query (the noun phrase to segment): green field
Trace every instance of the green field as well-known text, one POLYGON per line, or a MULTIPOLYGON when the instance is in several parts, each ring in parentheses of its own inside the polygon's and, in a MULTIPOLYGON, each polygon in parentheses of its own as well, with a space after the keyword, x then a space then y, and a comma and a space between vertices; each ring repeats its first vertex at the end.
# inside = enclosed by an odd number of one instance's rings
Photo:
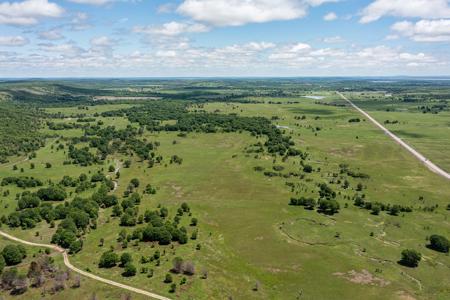
MULTIPOLYGON (((129 234, 143 225, 120 227, 120 218, 112 216, 112 208, 100 209, 96 229, 91 229, 82 237, 83 247, 80 252, 71 256, 71 262, 79 268, 100 276, 176 299, 450 299, 450 260, 448 255, 427 248, 427 237, 436 233, 450 238, 449 211, 445 209, 450 202, 450 183, 432 172, 368 121, 348 122, 361 116, 341 102, 333 91, 310 90, 285 97, 255 96, 247 98, 255 103, 225 102, 192 103, 188 108, 192 112, 200 110, 217 114, 268 118, 293 140, 297 148, 308 153, 307 159, 250 151, 257 142, 265 143, 266 136, 253 136, 248 132, 190 132, 181 137, 178 131, 143 132, 139 140, 160 142, 156 152, 163 157, 163 161, 152 168, 138 156, 115 152, 109 155, 103 163, 84 167, 74 164, 63 165, 67 158, 67 149, 57 150, 58 143, 68 144, 71 138, 83 136, 83 129, 53 130, 44 125, 40 131, 46 137, 46 146, 36 151, 36 158, 23 160, 27 156, 11 158, 9 163, 0 165, 0 179, 9 176, 31 176, 56 183, 65 175, 77 177, 82 173, 91 175, 98 171, 114 178, 114 173, 107 170, 110 165, 121 166, 117 189, 113 192, 121 201, 131 179, 138 178, 141 184, 136 190, 142 198, 138 213, 167 206, 171 219, 184 201, 189 204, 192 215, 183 214, 179 225, 185 227, 189 237, 198 229, 198 237, 184 245, 174 243, 164 246, 154 242, 130 241, 125 248, 117 239, 119 231, 123 229, 129 234), (338 214, 330 215, 288 204, 291 197, 318 197, 320 183, 325 183, 335 192, 340 208, 338 214), (122 268, 103 269, 98 266, 102 253, 109 249, 118 254, 131 253, 138 273, 133 277, 124 277, 122 268), (378 215, 354 205, 354 195, 364 195, 365 201, 412 207, 412 212, 400 212, 397 217, 383 211, 378 215), (163 282, 176 256, 195 264, 195 275, 172 274, 177 291, 170 293, 170 284, 163 282), (423 256, 417 269, 398 264, 403 249, 417 249, 423 256), (161 254, 160 262, 141 262, 141 257, 152 257, 157 249, 161 254), (342 173, 342 164, 355 173, 363 173, 367 179, 342 173), (146 184, 156 187, 156 195, 143 194, 146 184), (285 176, 266 176, 263 172, 276 170, 285 176), (170 163, 172 155, 182 157, 182 164, 170 163), (319 100, 300 97, 311 94, 325 97, 319 100), (190 226, 191 217, 198 218, 198 227, 190 226), (153 276, 141 272, 142 268, 153 270, 153 276), (305 172, 302 165, 311 165, 312 172, 305 172), (132 161, 129 169, 123 166, 126 160, 132 161), (51 163, 52 168, 45 168, 45 163, 51 163), (31 162, 35 164, 35 169, 30 169, 31 162)), ((450 148, 449 111, 427 115, 414 110, 412 105, 404 112, 402 104, 394 105, 398 110, 386 112, 384 106, 358 94, 351 97, 361 97, 359 104, 379 121, 398 120, 399 124, 387 124, 388 128, 448 171, 450 167, 450 148)), ((96 105, 84 110, 78 107, 55 107, 44 109, 50 113, 62 113, 64 117, 47 120, 59 123, 76 122, 71 116, 81 113, 102 122, 100 127, 114 126, 124 130, 130 123, 125 116, 103 117, 94 114, 114 110, 130 108, 133 103, 96 105)), ((100 299, 113 299, 121 294, 120 290, 113 289, 85 279, 80 289, 67 289, 51 299, 76 298, 86 299, 95 290, 100 299)), ((44 221, 32 229, 9 228, 5 223, 1 230, 30 241, 49 243, 56 230, 44 221)), ((0 205, 3 216, 15 212, 17 205, 16 194, 23 192, 22 188, 11 185, 0 187, 0 205), (1 197, 5 190, 9 190, 9 195, 1 197)), ((80 197, 89 198, 96 189, 92 188, 80 193, 80 197)), ((39 300, 38 292, 31 290, 23 296, 39 300)), ((68 187, 69 200, 77 195, 74 188, 68 187)), ((83 142, 76 147, 89 145, 83 142)))

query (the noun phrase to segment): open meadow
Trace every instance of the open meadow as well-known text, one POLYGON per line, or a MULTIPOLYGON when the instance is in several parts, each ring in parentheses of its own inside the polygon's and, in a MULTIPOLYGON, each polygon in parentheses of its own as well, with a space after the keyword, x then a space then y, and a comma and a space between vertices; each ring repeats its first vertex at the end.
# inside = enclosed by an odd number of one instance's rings
MULTIPOLYGON (((3 231, 25 240, 40 243, 56 243, 70 251, 70 262, 78 268, 99 276, 175 299, 448 299, 450 295, 450 259, 448 254, 433 250, 429 245, 429 236, 436 235, 450 237, 450 183, 432 172, 342 101, 332 89, 295 90, 295 84, 287 83, 287 95, 273 95, 270 83, 252 96, 243 83, 230 90, 246 94, 237 101, 201 101, 153 100, 117 103, 101 103, 66 106, 52 105, 41 110, 46 117, 35 134, 41 134, 45 143, 30 156, 19 152, 0 165, 0 202, 3 231), (420 252, 421 258, 418 267, 405 266, 401 254, 406 248, 420 252), (39 179, 42 184, 18 183, 24 177, 39 179), (41 216, 34 216, 37 208, 41 216)), ((435 115, 416 112, 414 106, 389 105, 398 109, 390 111, 359 94, 349 93, 353 99, 361 99, 358 104, 380 121, 396 119, 398 123, 385 125, 447 171, 450 167, 448 109, 435 115)), ((45 299, 79 298, 88 300, 95 291, 99 299, 116 299, 129 293, 81 277, 81 288, 67 288, 45 299)), ((7 299, 40 299, 42 288, 30 288, 21 296, 2 296, 7 299)), ((29 255, 19 269, 24 271, 37 250, 27 248, 29 255)), ((180 94, 179 89, 162 86, 159 91, 180 94)), ((62 257, 52 254, 57 265, 62 268, 62 257)), ((131 294, 132 299, 144 299, 136 294, 131 294)), ((2 240, 0 249, 9 242, 2 240)))

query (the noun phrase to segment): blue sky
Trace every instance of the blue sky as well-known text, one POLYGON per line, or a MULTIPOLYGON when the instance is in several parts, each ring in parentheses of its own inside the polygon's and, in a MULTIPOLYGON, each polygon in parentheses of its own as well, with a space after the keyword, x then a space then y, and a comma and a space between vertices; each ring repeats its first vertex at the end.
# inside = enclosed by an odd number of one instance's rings
POLYGON ((176 1, 166 0, 11 0, 0 2, 0 77, 149 77, 172 76, 366 76, 417 75, 450 75, 450 0, 180 0, 176 1))

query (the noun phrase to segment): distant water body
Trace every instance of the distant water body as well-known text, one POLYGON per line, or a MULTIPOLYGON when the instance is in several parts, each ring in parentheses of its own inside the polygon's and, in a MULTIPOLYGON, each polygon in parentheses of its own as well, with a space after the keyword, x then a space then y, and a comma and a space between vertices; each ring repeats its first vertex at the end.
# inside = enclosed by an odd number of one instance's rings
POLYGON ((303 96, 301 97, 315 100, 321 100, 325 98, 324 96, 303 96))

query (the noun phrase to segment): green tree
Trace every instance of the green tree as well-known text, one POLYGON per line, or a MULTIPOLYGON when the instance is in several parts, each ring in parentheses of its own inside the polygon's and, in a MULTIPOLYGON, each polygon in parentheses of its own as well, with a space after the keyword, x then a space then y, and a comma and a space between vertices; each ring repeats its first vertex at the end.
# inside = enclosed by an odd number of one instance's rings
POLYGON ((169 274, 166 274, 165 278, 164 283, 172 283, 173 281, 172 275, 168 273, 169 274))
POLYGON ((306 165, 303 167, 303 171, 306 173, 311 173, 313 170, 312 166, 308 165, 306 165))
POLYGON ((399 263, 405 266, 412 267, 417 267, 421 259, 421 254, 415 250, 411 249, 406 249, 402 251, 401 256, 401 261, 400 259, 399 263))
POLYGON ((101 268, 111 268, 117 265, 117 263, 119 260, 119 258, 117 254, 116 254, 112 251, 108 251, 104 253, 103 253, 100 259, 99 266, 101 268))
POLYGON ((140 183, 139 179, 135 178, 134 178, 132 179, 131 179, 130 183, 136 188, 138 188, 140 184, 140 183))
POLYGON ((62 228, 58 228, 58 229, 52 238, 52 243, 54 243, 62 247, 67 249, 77 240, 77 236, 76 235, 73 231, 62 228))
POLYGON ((9 245, 5 246, 1 253, 4 259, 5 263, 9 266, 16 265, 22 262, 23 258, 27 257, 26 256, 26 252, 24 247, 22 245, 21 247, 14 245, 9 245))
POLYGON ((125 253, 122 254, 120 258, 121 266, 125 267, 127 264, 132 263, 132 257, 130 253, 125 252, 125 253))
POLYGON ((430 248, 437 251, 445 253, 448 253, 449 251, 450 244, 448 239, 446 237, 438 235, 433 235, 430 237, 430 241, 429 248, 430 248))
POLYGON ((6 264, 6 263, 2 255, 0 255, 0 274, 2 273, 4 268, 6 264))
POLYGON ((73 242, 72 242, 69 247, 69 252, 72 254, 78 253, 82 249, 82 245, 83 245, 81 240, 77 240, 73 242))
POLYGON ((374 215, 379 215, 379 214, 381 210, 381 209, 380 205, 376 204, 374 204, 373 206, 372 204, 371 213, 374 215))
POLYGON ((124 272, 122 274, 123 276, 128 277, 135 276, 137 272, 137 270, 135 266, 130 262, 125 265, 124 272))

